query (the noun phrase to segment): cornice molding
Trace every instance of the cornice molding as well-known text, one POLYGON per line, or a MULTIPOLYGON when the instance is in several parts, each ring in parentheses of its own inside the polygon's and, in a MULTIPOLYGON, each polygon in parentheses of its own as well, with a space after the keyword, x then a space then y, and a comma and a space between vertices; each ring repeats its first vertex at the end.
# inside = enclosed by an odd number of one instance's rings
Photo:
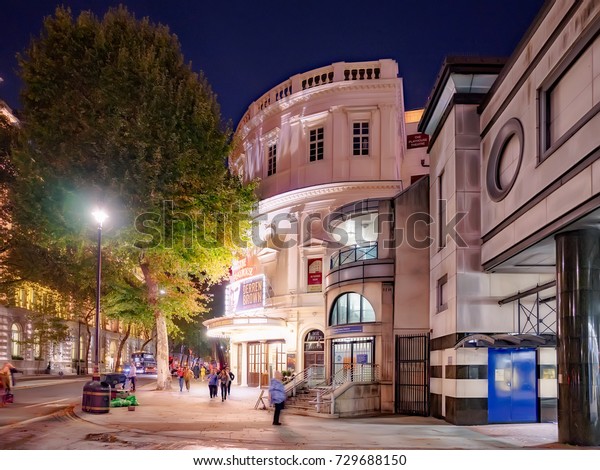
MULTIPOLYGON (((294 93, 289 97, 280 100, 268 106, 248 121, 245 125, 238 129, 237 133, 243 141, 252 130, 268 118, 274 115, 285 111, 298 104, 305 103, 321 95, 341 93, 352 91, 394 90, 399 88, 401 82, 399 78, 392 79, 369 80, 349 81, 344 81, 323 85, 294 93)), ((386 103, 375 103, 371 106, 376 107, 386 103)))
POLYGON ((396 181, 375 181, 353 182, 342 182, 297 189, 259 201, 258 208, 253 215, 256 216, 285 208, 302 202, 320 198, 334 196, 355 191, 364 194, 364 199, 378 197, 392 197, 397 193, 401 191, 403 187, 401 179, 396 181))

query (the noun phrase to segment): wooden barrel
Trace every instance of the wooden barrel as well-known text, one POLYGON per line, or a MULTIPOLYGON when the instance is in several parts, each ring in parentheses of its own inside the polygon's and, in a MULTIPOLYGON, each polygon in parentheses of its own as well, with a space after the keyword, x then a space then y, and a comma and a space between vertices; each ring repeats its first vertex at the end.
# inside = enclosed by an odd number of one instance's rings
POLYGON ((100 414, 109 412, 110 402, 110 386, 107 382, 91 381, 84 384, 82 403, 82 410, 86 412, 100 414))

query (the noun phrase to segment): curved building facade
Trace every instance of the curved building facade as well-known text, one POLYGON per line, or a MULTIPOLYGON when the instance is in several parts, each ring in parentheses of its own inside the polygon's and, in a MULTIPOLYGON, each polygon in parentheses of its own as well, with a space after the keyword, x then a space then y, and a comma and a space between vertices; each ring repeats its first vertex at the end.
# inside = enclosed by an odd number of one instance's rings
MULTIPOLYGON (((235 261, 227 294, 225 316, 205 322, 209 335, 229 337, 231 365, 241 386, 266 386, 275 369, 297 375, 320 367, 326 383, 351 375, 354 381, 369 383, 367 409, 393 411, 394 351, 394 281, 397 276, 396 250, 393 246, 397 198, 426 172, 424 148, 407 149, 407 133, 416 128, 420 113, 404 112, 402 83, 395 60, 384 60, 356 63, 338 63, 293 76, 252 103, 236 130, 237 149, 230 159, 230 168, 247 182, 258 180, 259 202, 254 214, 253 239, 244 259, 235 261)), ((426 331, 428 292, 422 297, 422 321, 400 327, 426 331)), ((350 402, 347 414, 359 412, 364 404, 350 402)), ((422 270, 426 290, 428 271, 426 263, 422 270)), ((427 211, 427 187, 423 184, 424 207, 427 211)))

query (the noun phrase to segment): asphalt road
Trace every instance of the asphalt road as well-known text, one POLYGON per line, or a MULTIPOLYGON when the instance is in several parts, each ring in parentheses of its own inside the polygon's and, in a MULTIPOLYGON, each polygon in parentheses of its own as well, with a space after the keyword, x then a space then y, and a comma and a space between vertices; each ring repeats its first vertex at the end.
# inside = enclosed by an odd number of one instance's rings
MULTIPOLYGON (((68 442, 74 440, 73 426, 89 426, 90 433, 98 432, 98 427, 78 418, 73 409, 81 404, 84 384, 89 381, 90 377, 78 376, 31 378, 17 376, 17 382, 12 391, 15 399, 14 403, 8 404, 0 409, 0 449, 56 449, 56 443, 61 441, 68 442)), ((138 376, 138 385, 142 386, 155 381, 155 376, 138 376)))

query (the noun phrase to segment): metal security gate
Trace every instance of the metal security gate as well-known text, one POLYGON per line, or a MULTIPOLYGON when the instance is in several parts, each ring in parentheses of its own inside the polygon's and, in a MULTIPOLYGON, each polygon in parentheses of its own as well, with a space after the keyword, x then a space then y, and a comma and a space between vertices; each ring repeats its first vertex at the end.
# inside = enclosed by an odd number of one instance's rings
POLYGON ((428 416, 430 411, 430 371, 429 362, 430 342, 429 333, 420 335, 400 335, 396 337, 396 362, 395 413, 428 416))

